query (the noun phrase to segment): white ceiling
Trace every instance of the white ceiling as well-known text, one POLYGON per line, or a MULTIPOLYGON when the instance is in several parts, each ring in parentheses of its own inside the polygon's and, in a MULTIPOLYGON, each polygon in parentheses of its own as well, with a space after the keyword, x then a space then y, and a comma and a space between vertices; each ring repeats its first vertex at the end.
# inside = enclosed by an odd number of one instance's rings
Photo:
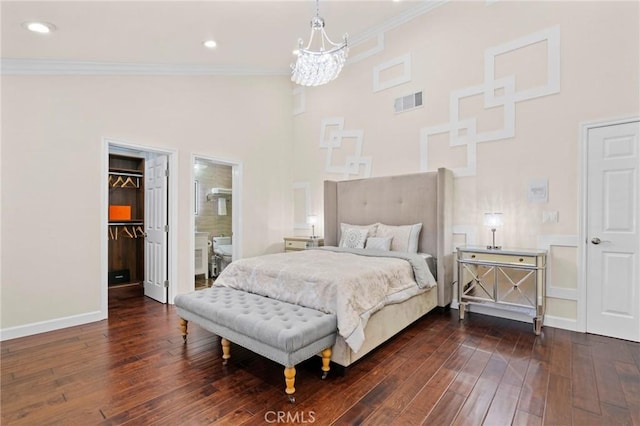
MULTIPOLYGON (((310 30, 309 21, 315 14, 315 2, 309 0, 291 1, 215 1, 7 1, 1 0, 1 58, 61 61, 81 61, 138 64, 182 65, 248 69, 277 72, 287 70, 293 59, 292 51, 301 37, 308 42, 310 30), (31 33, 22 27, 22 23, 35 20, 53 23, 58 30, 48 35, 31 33), (202 41, 213 38, 219 46, 212 50, 203 47, 202 41)), ((344 33, 349 33, 351 45, 369 35, 420 14, 431 8, 434 2, 422 1, 373 1, 361 0, 339 1, 322 0, 320 4, 320 15, 325 19, 327 35, 335 42, 340 42, 344 33)))

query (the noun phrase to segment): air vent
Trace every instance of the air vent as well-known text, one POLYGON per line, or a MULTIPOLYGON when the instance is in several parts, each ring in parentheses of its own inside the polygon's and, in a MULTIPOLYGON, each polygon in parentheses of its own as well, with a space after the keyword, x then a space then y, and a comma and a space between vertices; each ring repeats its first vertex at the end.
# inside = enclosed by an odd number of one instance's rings
POLYGON ((395 113, 399 113, 414 109, 422 106, 423 104, 422 91, 405 96, 401 97, 395 99, 394 104, 394 109, 395 113))

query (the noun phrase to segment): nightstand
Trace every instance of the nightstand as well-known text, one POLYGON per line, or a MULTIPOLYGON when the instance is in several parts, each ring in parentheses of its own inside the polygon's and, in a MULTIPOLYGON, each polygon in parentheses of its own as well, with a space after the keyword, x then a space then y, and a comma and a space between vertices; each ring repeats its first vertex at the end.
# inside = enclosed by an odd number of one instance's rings
POLYGON ((546 250, 528 249, 489 249, 485 247, 471 246, 457 247, 459 319, 463 320, 467 305, 479 304, 533 315, 533 323, 535 335, 540 335, 545 310, 546 250))
POLYGON ((324 245, 324 241, 323 238, 315 237, 317 238, 307 237, 284 237, 284 248, 285 252, 297 251, 304 250, 315 247, 320 247, 324 245))

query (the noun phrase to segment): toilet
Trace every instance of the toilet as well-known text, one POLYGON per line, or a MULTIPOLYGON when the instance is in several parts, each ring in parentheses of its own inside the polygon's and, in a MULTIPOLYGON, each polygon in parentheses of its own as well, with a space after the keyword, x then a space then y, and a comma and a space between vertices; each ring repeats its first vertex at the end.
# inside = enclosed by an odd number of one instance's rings
POLYGON ((218 275, 232 260, 232 238, 225 236, 218 236, 212 238, 215 263, 217 267, 218 275))

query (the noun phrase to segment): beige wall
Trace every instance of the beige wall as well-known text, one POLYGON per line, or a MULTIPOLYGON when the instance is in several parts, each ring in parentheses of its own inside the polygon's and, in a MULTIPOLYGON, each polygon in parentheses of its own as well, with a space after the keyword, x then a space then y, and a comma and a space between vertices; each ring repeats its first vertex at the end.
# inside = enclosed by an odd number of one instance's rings
POLYGON ((2 218, 1 325, 3 329, 101 311, 101 198, 102 142, 105 137, 151 147, 177 150, 178 159, 178 240, 178 292, 187 291, 194 279, 189 273, 192 260, 191 233, 192 154, 240 161, 243 167, 243 256, 257 255, 280 244, 281 237, 289 226, 291 213, 290 178, 287 166, 291 158, 291 102, 289 81, 282 77, 196 77, 2 76, 2 218))
MULTIPOLYGON (((541 238, 579 234, 578 186, 579 126, 583 122, 639 115, 639 4, 635 2, 477 2, 450 2, 398 28, 385 33, 383 50, 346 68, 338 79, 329 85, 304 90, 304 112, 294 118, 294 181, 310 182, 312 205, 322 206, 322 180, 342 180, 344 174, 328 173, 324 167, 329 149, 320 147, 322 119, 344 118, 344 130, 362 130, 362 156, 371 158, 371 176, 393 175, 421 171, 421 130, 449 123, 451 93, 484 83, 485 50, 558 26, 560 38, 560 88, 557 93, 515 102, 514 136, 476 144, 475 172, 455 180, 455 226, 471 235, 456 235, 456 242, 462 244, 475 234, 475 243, 490 243, 490 232, 481 225, 483 212, 500 211, 505 214, 505 226, 497 234, 498 244, 514 247, 537 247, 541 238), (407 54, 411 54, 410 81, 373 93, 374 67, 407 54), (394 99, 421 90, 424 94, 424 107, 399 114, 393 112, 394 99), (547 203, 530 203, 527 198, 528 182, 538 178, 548 179, 549 198, 547 203), (543 211, 559 211, 559 223, 542 223, 543 211)), ((496 79, 515 75, 515 92, 547 84, 547 42, 541 42, 495 57, 496 79)), ((482 95, 466 97, 459 102, 460 119, 477 118, 477 133, 501 129, 504 125, 504 107, 485 108, 482 95)), ((449 134, 433 135, 428 144, 428 170, 443 166, 454 168, 467 166, 466 145, 451 147, 449 134)), ((552 249, 556 268, 551 274, 556 286, 576 289, 577 284, 577 248, 552 249)), ((571 321, 576 319, 576 300, 558 300, 548 303, 548 315, 571 321)), ((332 148, 332 164, 338 165, 355 152, 355 140, 346 138, 340 148, 332 148)), ((402 67, 393 67, 380 74, 384 81, 401 76, 402 67)), ((358 174, 346 176, 352 178, 365 176, 362 165, 358 174)), ((356 46, 351 53, 352 58, 364 50, 356 46)), ((504 95, 505 88, 495 95, 504 95)))

